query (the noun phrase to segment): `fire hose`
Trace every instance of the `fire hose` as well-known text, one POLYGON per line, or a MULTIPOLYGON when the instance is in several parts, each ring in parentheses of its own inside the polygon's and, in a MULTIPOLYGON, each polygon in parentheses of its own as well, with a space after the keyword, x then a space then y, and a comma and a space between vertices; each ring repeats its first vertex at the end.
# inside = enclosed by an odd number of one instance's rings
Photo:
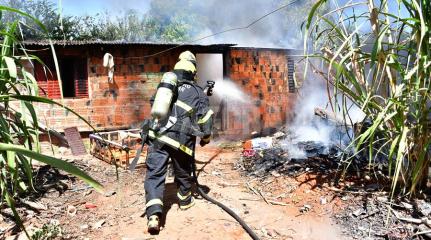
POLYGON ((196 170, 195 151, 193 151, 193 161, 192 168, 193 178, 197 188, 197 192, 206 200, 216 205, 222 209, 236 220, 243 228, 249 235, 253 240, 259 240, 259 238, 255 232, 247 225, 243 219, 239 217, 236 213, 225 205, 211 197, 207 194, 205 192, 202 188, 198 181, 198 176, 197 178, 196 170))

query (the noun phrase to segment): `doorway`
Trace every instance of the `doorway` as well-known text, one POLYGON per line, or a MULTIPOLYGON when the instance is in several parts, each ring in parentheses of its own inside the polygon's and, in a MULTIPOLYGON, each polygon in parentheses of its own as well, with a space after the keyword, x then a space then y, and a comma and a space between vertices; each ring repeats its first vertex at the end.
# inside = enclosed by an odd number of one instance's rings
MULTIPOLYGON (((223 54, 211 54, 203 53, 201 54, 196 54, 197 62, 197 73, 198 85, 204 88, 209 80, 214 81, 217 87, 217 83, 222 84, 223 78, 223 54)), ((219 98, 215 94, 209 98, 210 102, 210 107, 214 112, 214 125, 215 133, 222 130, 223 108, 223 99, 219 98)))

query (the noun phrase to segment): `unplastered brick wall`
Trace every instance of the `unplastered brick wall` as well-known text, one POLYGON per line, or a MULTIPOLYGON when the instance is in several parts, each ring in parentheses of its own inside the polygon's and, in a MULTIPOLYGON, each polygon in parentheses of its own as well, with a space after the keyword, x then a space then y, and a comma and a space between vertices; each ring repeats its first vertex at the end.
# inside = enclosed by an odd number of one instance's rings
MULTIPOLYGON (((172 70, 181 52, 188 49, 196 53, 205 53, 208 49, 197 50, 186 48, 177 48, 159 55, 151 55, 169 48, 165 46, 118 45, 84 45, 80 46, 57 46, 56 50, 58 59, 77 56, 86 59, 88 75, 88 96, 76 98, 55 99, 77 112, 99 130, 106 130, 138 127, 143 120, 150 117, 150 106, 149 99, 153 95, 164 72, 172 70), (113 84, 108 82, 108 70, 102 66, 103 55, 108 52, 114 56, 115 68, 113 84)), ((290 52, 283 50, 240 48, 232 48, 224 53, 225 67, 225 74, 250 97, 244 102, 227 101, 223 114, 223 130, 233 136, 245 136, 255 131, 263 132, 276 128, 285 124, 291 116, 295 97, 295 93, 290 93, 287 76, 288 70, 287 58, 290 52)), ((84 122, 70 112, 60 107, 43 104, 37 106, 40 118, 45 119, 48 126, 60 131, 67 127, 76 126, 82 131, 92 130, 84 122)), ((52 81, 51 88, 58 89, 58 81, 52 81)), ((49 56, 49 49, 45 54, 49 56)))
MULTIPOLYGON (((123 77, 116 77, 114 84, 109 84, 106 78, 102 77, 89 78, 91 88, 95 90, 90 98, 71 99, 57 100, 72 109, 88 121, 96 128, 100 130, 104 130, 135 127, 138 127, 140 122, 149 116, 150 109, 149 100, 154 92, 163 73, 147 73, 139 76, 136 76, 128 82, 128 79, 123 77)), ((61 131, 64 127, 76 126, 82 131, 91 130, 89 126, 77 116, 62 107, 44 104, 38 106, 39 111, 46 120, 47 126, 61 131)))
MULTIPOLYGON (((154 47, 151 48, 139 46, 135 47, 131 46, 89 47, 85 46, 65 49, 57 48, 57 52, 58 58, 79 54, 82 56, 87 56, 88 80, 88 97, 84 98, 75 98, 55 99, 69 107, 86 119, 98 130, 106 130, 138 127, 144 119, 149 117, 150 109, 150 104, 149 100, 154 93, 161 78, 164 72, 172 70, 177 60, 180 49, 163 55, 150 57, 142 57, 161 50, 154 47), (102 66, 102 59, 105 52, 111 53, 114 57, 115 66, 114 79, 113 83, 108 82, 108 70, 102 66)), ((37 108, 41 117, 48 126, 60 131, 66 127, 77 126, 80 131, 92 130, 85 122, 70 112, 58 106, 42 104, 39 104, 37 108)))
POLYGON ((234 48, 230 50, 230 62, 228 62, 229 76, 234 83, 241 88, 248 98, 244 103, 237 103, 227 104, 227 113, 224 124, 226 134, 235 135, 248 136, 253 132, 264 133, 268 133, 286 124, 293 115, 293 106, 296 94, 289 91, 288 69, 288 58, 290 53, 286 50, 270 49, 234 48))

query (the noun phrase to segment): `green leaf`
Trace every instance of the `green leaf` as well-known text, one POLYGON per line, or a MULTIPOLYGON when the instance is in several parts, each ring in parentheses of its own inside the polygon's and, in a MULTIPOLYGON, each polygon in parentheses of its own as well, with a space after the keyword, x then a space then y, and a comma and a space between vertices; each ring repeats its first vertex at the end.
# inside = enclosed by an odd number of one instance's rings
POLYGON ((39 125, 38 127, 38 121, 37 117, 36 112, 33 105, 27 101, 23 101, 25 106, 26 106, 27 109, 30 113, 32 120, 33 125, 35 129, 38 129, 39 125))
POLYGON ((6 6, 0 5, 0 11, 2 10, 12 12, 14 12, 31 19, 33 21, 46 33, 48 34, 48 30, 47 29, 41 21, 40 21, 36 18, 24 12, 14 8, 11 8, 6 6))
POLYGON ((28 72, 23 68, 22 71, 23 75, 25 79, 29 79, 32 85, 32 88, 34 95, 38 96, 39 94, 39 90, 37 82, 35 78, 32 74, 28 72))
MULTIPOLYGON (((33 190, 36 188, 34 188, 33 179, 33 171, 30 163, 28 159, 24 156, 20 154, 17 154, 20 161, 21 168, 25 175, 26 175, 28 182, 28 183, 33 190)), ((27 186, 21 186, 26 184, 22 183, 24 182, 20 182, 20 185, 23 190, 27 189, 27 186)))
POLYGON ((26 191, 28 188, 28 186, 22 181, 20 181, 18 185, 22 191, 26 191))
POLYGON ((7 151, 6 154, 7 154, 7 158, 8 166, 10 170, 15 171, 16 167, 15 156, 15 152, 11 151, 7 151))
POLYGON ((23 147, 18 145, 10 144, 0 143, 0 151, 13 151, 33 159, 44 163, 65 171, 80 178, 100 192, 104 191, 102 185, 88 175, 84 172, 72 164, 62 160, 52 157, 40 154, 36 152, 31 151, 23 147))
POLYGON ((88 121, 73 110, 70 108, 64 105, 53 100, 42 97, 29 95, 0 95, 0 101, 5 100, 11 98, 19 100, 22 100, 30 102, 37 102, 49 104, 53 104, 62 107, 76 115, 77 117, 83 121, 95 131, 97 131, 88 121))
POLYGON ((387 26, 383 28, 384 29, 380 31, 377 39, 374 43, 374 44, 371 56, 372 64, 373 66, 374 64, 374 63, 378 61, 378 55, 381 51, 382 47, 382 43, 383 39, 386 35, 386 31, 388 30, 389 26, 387 26))
POLYGON ((316 3, 315 3, 311 9, 309 14, 308 15, 307 21, 305 29, 304 38, 304 52, 306 55, 307 44, 308 34, 311 24, 312 21, 316 12, 321 5, 327 1, 328 0, 320 0, 316 3))
POLYGON ((2 194, 3 194, 7 204, 10 208, 12 211, 14 217, 17 224, 25 233, 28 239, 31 239, 23 224, 22 220, 16 210, 15 203, 14 199, 12 198, 9 192, 4 184, 4 182, 0 182, 1 184, 0 185, 2 189, 2 194))
POLYGON ((17 78, 17 68, 14 59, 10 57, 4 56, 3 57, 3 58, 7 66, 9 75, 12 78, 17 78))
POLYGON ((401 137, 398 145, 398 149, 397 153, 395 170, 393 180, 392 178, 391 198, 393 197, 401 171, 405 153, 406 155, 407 141, 407 135, 409 131, 409 129, 406 125, 403 129, 401 137))
POLYGON ((392 174, 393 155, 395 154, 396 146, 397 148, 400 136, 398 134, 392 142, 389 152, 388 158, 389 164, 388 169, 389 167, 389 176, 393 175, 392 174))

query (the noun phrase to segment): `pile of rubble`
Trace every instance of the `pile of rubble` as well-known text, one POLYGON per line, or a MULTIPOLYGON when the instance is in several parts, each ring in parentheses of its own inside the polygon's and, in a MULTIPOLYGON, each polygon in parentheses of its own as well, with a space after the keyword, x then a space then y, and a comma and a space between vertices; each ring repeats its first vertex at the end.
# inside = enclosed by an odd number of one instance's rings
POLYGON ((307 169, 314 168, 318 168, 315 170, 338 169, 343 168, 347 162, 350 168, 359 172, 364 169, 372 168, 381 170, 386 167, 387 163, 386 157, 379 153, 376 158, 373 155, 373 161, 368 161, 368 150, 356 153, 352 144, 354 137, 369 126, 364 123, 343 123, 344 120, 339 119, 335 116, 319 108, 315 108, 315 117, 308 124, 314 129, 327 128, 325 140, 309 140, 297 134, 307 135, 307 133, 301 133, 302 129, 289 130, 285 128, 281 129, 271 136, 256 138, 246 141, 243 147, 243 155, 237 167, 252 175, 263 176, 267 174, 276 172, 291 175, 295 175, 307 169))
POLYGON ((335 142, 327 143, 316 141, 295 141, 295 135, 284 129, 268 137, 255 138, 245 142, 243 148, 242 159, 238 162, 237 167, 252 175, 259 176, 264 176, 267 174, 279 173, 289 175, 296 175, 311 168, 318 168, 322 170, 338 167, 341 159, 346 156, 344 150, 347 146, 335 142))

